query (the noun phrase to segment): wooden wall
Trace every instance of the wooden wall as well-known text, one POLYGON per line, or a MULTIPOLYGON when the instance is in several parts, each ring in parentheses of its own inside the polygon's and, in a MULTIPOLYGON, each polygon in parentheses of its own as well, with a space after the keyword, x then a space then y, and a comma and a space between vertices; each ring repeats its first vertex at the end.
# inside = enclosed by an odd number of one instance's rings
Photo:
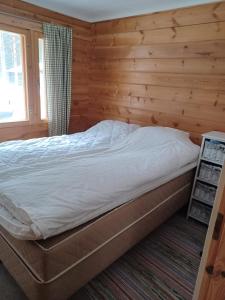
MULTIPOLYGON (((115 119, 144 124, 152 124, 175 127, 192 132, 193 139, 199 142, 201 132, 213 130, 225 130, 225 1, 217 3, 170 11, 91 24, 69 17, 17 0, 0 0, 0 12, 22 17, 18 24, 24 24, 34 30, 41 29, 41 21, 53 22, 72 26, 74 30, 73 51, 73 69, 72 106, 70 128, 70 132, 84 130, 98 121, 105 119, 115 119)), ((47 135, 47 123, 23 125, 16 128, 0 128, 0 139, 23 138, 47 135)), ((17 22, 12 17, 11 21, 17 26, 17 22)), ((3 17, 0 13, 0 23, 3 17)), ((5 16, 4 21, 9 17, 5 16)))
MULTIPOLYGON (((88 100, 88 81, 89 57, 91 42, 91 24, 44 9, 18 0, 0 0, 0 23, 16 26, 39 32, 42 31, 42 26, 41 22, 52 22, 57 24, 68 25, 73 28, 73 58, 72 89, 72 106, 74 107, 78 101, 88 100)), ((0 124, 0 141, 12 139, 38 137, 47 135, 47 122, 27 124, 22 123, 5 127, 4 125, 0 124)), ((73 108, 71 116, 71 131, 79 130, 82 123, 79 115, 73 108)))
POLYGON ((89 97, 75 103, 74 109, 79 115, 84 124, 87 128, 91 124, 103 119, 116 119, 143 124, 154 124, 175 127, 192 132, 192 138, 199 142, 200 134, 205 131, 216 130, 225 131, 225 2, 169 11, 97 23, 92 25, 93 40, 91 54, 89 97))

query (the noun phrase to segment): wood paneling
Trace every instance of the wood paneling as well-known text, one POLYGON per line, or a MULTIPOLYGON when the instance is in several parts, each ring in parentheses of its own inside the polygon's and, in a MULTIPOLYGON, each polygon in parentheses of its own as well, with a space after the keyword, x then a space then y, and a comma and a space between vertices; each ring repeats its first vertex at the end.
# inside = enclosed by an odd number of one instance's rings
POLYGON ((200 140, 200 134, 205 131, 216 130, 225 131, 225 2, 217 3, 170 11, 97 23, 92 25, 93 40, 91 53, 89 99, 74 102, 73 111, 80 112, 80 118, 90 124, 106 118, 118 119, 143 124, 153 124, 170 126, 190 131, 194 139, 200 140))
POLYGON ((216 58, 220 58, 224 56, 224 52, 225 42, 223 39, 218 41, 210 41, 183 43, 169 43, 165 45, 163 44, 157 44, 146 46, 141 45, 137 46, 130 46, 108 47, 93 47, 92 55, 94 59, 123 59, 135 59, 142 58, 146 59, 153 58, 160 58, 164 59, 169 58, 198 58, 207 57, 216 58))
MULTIPOLYGON (((92 24, 69 17, 17 0, 0 0, 0 20, 7 24, 41 32, 41 22, 52 22, 72 26, 74 30, 73 37, 73 49, 72 106, 70 128, 70 132, 83 130, 101 120, 109 118, 139 123, 143 125, 154 124, 175 127, 192 132, 192 138, 199 142, 201 133, 210 130, 218 130, 225 131, 225 15, 225 1, 204 5, 103 22, 92 24), (16 19, 11 15, 16 15, 21 18, 16 19)), ((41 124, 41 129, 35 131, 33 126, 31 132, 42 135, 47 134, 46 125, 41 124)), ((17 137, 29 136, 29 128, 22 126, 17 137)))
MULTIPOLYGON (((82 21, 56 13, 51 11, 31 4, 16 0, 0 0, 0 24, 4 24, 30 30, 33 32, 42 32, 42 22, 50 22, 73 27, 73 63, 72 80, 73 84, 72 89, 72 102, 80 101, 89 97, 88 84, 89 83, 88 76, 90 60, 91 38, 92 35, 90 23, 82 21)), ((23 122, 21 123, 16 123, 6 127, 0 124, 0 141, 14 139, 38 137, 47 135, 47 123, 41 122, 43 123, 38 122, 34 124, 27 124, 23 122)), ((71 117, 71 131, 82 129, 83 128, 73 125, 78 123, 77 121, 80 117, 77 111, 75 112, 71 117)), ((87 120, 84 124, 88 124, 87 120)))
POLYGON ((180 9, 156 13, 135 17, 131 17, 109 21, 104 22, 100 22, 93 25, 93 29, 94 33, 101 34, 110 33, 131 32, 139 30, 147 30, 163 28, 167 28, 175 26, 181 26, 198 24, 211 23, 225 20, 225 2, 219 2, 211 5, 205 5, 180 9))
POLYGON ((217 22, 213 23, 193 25, 180 27, 173 27, 160 29, 148 30, 141 30, 132 32, 109 34, 95 35, 94 42, 96 46, 121 46, 146 45, 172 43, 176 43, 180 42, 182 43, 197 42, 211 40, 223 40, 225 33, 225 22, 217 22))
POLYGON ((1 127, 0 130, 0 141, 4 141, 16 139, 24 139, 35 138, 45 136, 47 136, 47 123, 43 123, 45 122, 37 124, 30 125, 32 124, 24 125, 18 125, 10 127, 1 127))
POLYGON ((27 19, 40 22, 46 21, 47 22, 54 22, 66 25, 70 25, 77 29, 82 31, 86 29, 89 30, 90 28, 90 23, 79 20, 72 17, 66 16, 62 14, 43 8, 23 1, 17 0, 1 0, 0 3, 0 10, 3 12, 15 15, 15 14, 24 18, 27 19))
POLYGON ((94 61, 91 65, 93 70, 99 71, 100 70, 110 70, 111 72, 126 71, 148 72, 161 73, 170 73, 197 74, 207 74, 209 75, 214 74, 221 75, 225 74, 225 58, 176 58, 160 59, 149 58, 148 60, 139 58, 132 59, 120 59, 108 60, 94 61))

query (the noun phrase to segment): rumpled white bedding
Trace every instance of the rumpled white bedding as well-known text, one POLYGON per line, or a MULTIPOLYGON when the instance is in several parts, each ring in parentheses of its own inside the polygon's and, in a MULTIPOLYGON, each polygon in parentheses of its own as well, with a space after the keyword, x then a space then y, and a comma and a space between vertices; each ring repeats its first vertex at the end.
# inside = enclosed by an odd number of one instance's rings
MULTIPOLYGON (((57 136, 46 138, 42 138, 26 140, 19 140, 1 143, 0 144, 0 170, 6 170, 6 168, 13 168, 27 164, 31 164, 40 161, 48 160, 70 155, 82 151, 82 152, 90 150, 111 147, 117 141, 122 140, 129 134, 138 128, 140 126, 133 124, 128 124, 124 122, 109 120, 100 122, 84 132, 61 136, 57 136)), ((1 179, 1 173, 0 175, 0 181, 1 179)))
POLYGON ((44 239, 75 227, 115 207, 135 198, 148 191, 150 182, 167 175, 196 160, 199 153, 199 147, 191 142, 187 134, 171 128, 153 127, 143 127, 136 130, 110 148, 99 151, 90 151, 65 157, 61 157, 57 164, 52 160, 44 164, 36 163, 36 168, 29 171, 25 166, 25 172, 18 177, 13 177, 4 182, 0 182, 0 203, 5 214, 0 214, 0 224, 7 229, 7 221, 4 216, 8 214, 22 229, 10 233, 21 239, 44 239))

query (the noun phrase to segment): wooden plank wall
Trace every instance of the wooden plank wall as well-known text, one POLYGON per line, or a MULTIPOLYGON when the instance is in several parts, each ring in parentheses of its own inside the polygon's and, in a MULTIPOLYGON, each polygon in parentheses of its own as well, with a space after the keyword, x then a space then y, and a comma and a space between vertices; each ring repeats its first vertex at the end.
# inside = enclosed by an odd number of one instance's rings
POLYGON ((202 132, 213 130, 220 130, 225 131, 225 2, 204 5, 158 13, 97 23, 92 25, 93 40, 91 54, 89 97, 75 103, 73 109, 80 114, 81 119, 86 122, 86 128, 91 124, 104 119, 116 119, 143 124, 152 124, 175 127, 192 132, 192 138, 198 142, 202 132))
MULTIPOLYGON (((79 101, 86 101, 89 99, 88 84, 88 74, 90 59, 89 57, 91 44, 91 24, 57 13, 51 11, 40 7, 17 0, 0 0, 0 23, 17 26, 36 31, 42 31, 42 26, 41 22, 50 22, 58 24, 67 25, 73 27, 73 62, 72 85, 72 108, 79 101)), ((22 122, 21 125, 6 127, 0 126, 0 141, 12 139, 38 137, 47 135, 47 123, 23 124, 22 122)), ((76 110, 72 109, 71 120, 71 131, 78 130, 83 126, 82 119, 80 122, 80 116, 76 110)))
MULTIPOLYGON (((70 132, 80 131, 103 119, 116 119, 139 123, 143 125, 152 124, 175 127, 192 132, 193 139, 198 142, 202 132, 213 130, 220 130, 225 131, 225 32, 225 2, 169 11, 134 17, 120 19, 92 24, 69 17, 17 0, 0 0, 0 11, 9 15, 0 20, 9 22, 35 30, 40 30, 42 21, 52 22, 72 26, 74 30, 73 51, 73 81, 70 132), (22 17, 20 22, 10 17, 14 15, 22 17)), ((47 135, 47 124, 32 124, 8 128, 0 128, 0 140, 16 138, 27 138, 47 135)))

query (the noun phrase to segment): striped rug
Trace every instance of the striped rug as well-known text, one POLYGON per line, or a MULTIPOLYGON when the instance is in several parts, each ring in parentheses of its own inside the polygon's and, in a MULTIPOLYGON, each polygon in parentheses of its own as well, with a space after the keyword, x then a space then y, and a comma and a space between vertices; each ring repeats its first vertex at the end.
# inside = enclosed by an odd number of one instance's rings
MULTIPOLYGON (((201 251, 206 232, 206 227, 191 220, 187 221, 183 215, 179 213, 174 216, 145 239, 122 257, 70 298, 70 300, 135 300, 143 299, 154 300, 186 300, 191 299, 197 274, 198 267, 200 262, 199 252, 201 251)), ((5 269, 0 263, 0 300, 25 300, 27 299, 18 286, 5 269)))
POLYGON ((206 232, 206 227, 192 220, 187 221, 183 215, 179 213, 173 217, 153 233, 127 253, 78 292, 69 300, 97 300, 101 299, 118 300, 136 299, 165 300, 175 299, 184 300, 192 299, 194 286, 200 261, 200 252, 202 249, 206 232))

